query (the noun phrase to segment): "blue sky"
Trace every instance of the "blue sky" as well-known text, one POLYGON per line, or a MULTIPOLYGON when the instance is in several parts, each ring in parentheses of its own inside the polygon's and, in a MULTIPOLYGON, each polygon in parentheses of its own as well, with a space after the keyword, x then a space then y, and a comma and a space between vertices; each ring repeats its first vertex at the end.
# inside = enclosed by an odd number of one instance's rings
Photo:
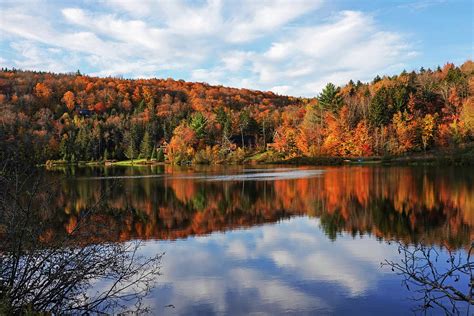
POLYGON ((79 69, 85 74, 101 76, 122 76, 126 78, 170 78, 273 91, 278 93, 299 96, 315 96, 327 82, 342 84, 350 79, 367 81, 379 74, 394 74, 406 69, 433 68, 449 61, 458 64, 473 58, 474 28, 473 0, 422 0, 410 1, 380 0, 376 1, 292 0, 231 0, 186 1, 180 0, 130 0, 74 1, 0 0, 0 66, 4 67, 59 72, 70 72, 79 69))

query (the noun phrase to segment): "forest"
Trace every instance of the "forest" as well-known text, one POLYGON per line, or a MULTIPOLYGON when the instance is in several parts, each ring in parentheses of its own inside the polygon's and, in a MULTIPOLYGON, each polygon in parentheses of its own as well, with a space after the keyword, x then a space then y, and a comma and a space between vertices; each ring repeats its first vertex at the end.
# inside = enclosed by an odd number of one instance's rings
POLYGON ((196 164, 241 163, 253 160, 262 162, 281 161, 299 157, 337 157, 342 158, 407 156, 442 150, 472 148, 474 137, 474 62, 467 61, 459 66, 449 63, 435 69, 423 69, 392 76, 375 77, 371 82, 351 81, 340 88, 329 82, 321 93, 312 98, 304 98, 278 95, 274 93, 166 79, 127 79, 111 77, 99 78, 76 73, 62 74, 6 69, 0 70, 0 155, 22 154, 39 163, 50 161, 69 163, 136 160, 177 164, 196 164))

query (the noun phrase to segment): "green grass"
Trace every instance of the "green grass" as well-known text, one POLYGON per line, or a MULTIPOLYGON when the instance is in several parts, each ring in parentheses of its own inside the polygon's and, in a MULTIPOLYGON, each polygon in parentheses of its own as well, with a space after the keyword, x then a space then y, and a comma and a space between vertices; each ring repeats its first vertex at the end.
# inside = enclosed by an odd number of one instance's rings
POLYGON ((156 163, 156 160, 139 159, 135 159, 133 160, 126 160, 122 161, 112 162, 111 165, 122 166, 132 166, 154 164, 156 163))
POLYGON ((280 160, 282 159, 281 155, 272 151, 264 151, 255 154, 245 159, 245 162, 250 163, 272 163, 275 161, 280 160))

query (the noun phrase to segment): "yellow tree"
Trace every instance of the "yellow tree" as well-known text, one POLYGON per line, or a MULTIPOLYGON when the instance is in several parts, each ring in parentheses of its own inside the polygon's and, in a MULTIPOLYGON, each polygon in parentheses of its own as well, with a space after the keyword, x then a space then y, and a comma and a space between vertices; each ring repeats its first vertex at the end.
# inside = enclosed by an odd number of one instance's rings
POLYGON ((464 102, 462 111, 461 112, 461 121, 466 129, 467 133, 474 137, 474 97, 470 97, 464 102))
POLYGON ((316 103, 307 105, 306 110, 303 121, 300 125, 299 132, 296 142, 298 149, 306 155, 313 156, 317 155, 321 153, 321 148, 323 140, 323 134, 324 130, 323 123, 323 117, 324 113, 316 101, 316 103))
POLYGON ((421 123, 421 135, 423 148, 426 152, 427 147, 430 145, 433 140, 435 132, 436 126, 437 114, 434 115, 428 114, 422 118, 421 123))

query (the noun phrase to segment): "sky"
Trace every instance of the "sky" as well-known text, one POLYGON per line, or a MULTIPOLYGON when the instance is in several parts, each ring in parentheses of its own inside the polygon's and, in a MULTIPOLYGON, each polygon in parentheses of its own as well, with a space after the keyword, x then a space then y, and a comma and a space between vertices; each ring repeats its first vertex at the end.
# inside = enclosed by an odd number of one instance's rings
POLYGON ((159 0, 44 1, 34 0, 0 0, 0 67, 57 72, 80 72, 93 76, 120 76, 126 78, 169 78, 253 89, 274 91, 278 94, 309 97, 317 95, 328 82, 340 85, 351 80, 371 81, 376 75, 391 75, 401 72, 435 67, 450 62, 461 64, 474 56, 474 0, 379 0, 375 1, 363 0, 211 0, 205 1, 159 0))

